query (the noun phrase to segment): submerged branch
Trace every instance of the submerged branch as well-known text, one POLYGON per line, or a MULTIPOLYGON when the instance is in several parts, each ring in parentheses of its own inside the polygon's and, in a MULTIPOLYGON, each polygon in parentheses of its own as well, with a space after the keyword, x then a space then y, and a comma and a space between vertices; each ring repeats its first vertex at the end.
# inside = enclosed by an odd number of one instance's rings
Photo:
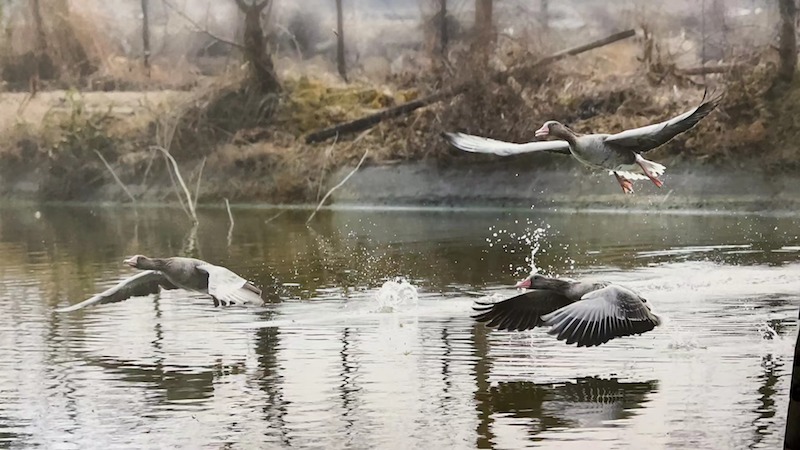
POLYGON ((339 183, 329 190, 309 217, 306 222, 307 224, 313 219, 315 215, 323 205, 329 196, 337 189, 346 183, 350 177, 356 173, 363 163, 368 155, 370 149, 367 149, 359 162, 355 168, 342 180, 339 183))
POLYGON ((111 174, 114 179, 127 195, 130 199, 136 208, 137 203, 136 199, 117 175, 113 169, 107 161, 98 150, 94 150, 97 155, 111 174))
POLYGON ((153 149, 161 151, 171 164, 172 169, 182 189, 186 199, 190 218, 194 221, 195 224, 198 223, 195 207, 195 203, 193 202, 191 194, 182 176, 181 176, 179 168, 175 159, 164 147, 158 146, 151 146, 151 149, 153 149))
POLYGON ((196 182, 194 197, 194 207, 196 211, 197 206, 197 202, 199 197, 199 193, 201 182, 204 167, 206 163, 207 157, 204 157, 201 163, 199 171, 196 182))
POLYGON ((230 223, 227 236, 227 243, 229 248, 232 244, 232 240, 234 225, 234 219, 231 210, 229 201, 226 197, 224 199, 230 223))

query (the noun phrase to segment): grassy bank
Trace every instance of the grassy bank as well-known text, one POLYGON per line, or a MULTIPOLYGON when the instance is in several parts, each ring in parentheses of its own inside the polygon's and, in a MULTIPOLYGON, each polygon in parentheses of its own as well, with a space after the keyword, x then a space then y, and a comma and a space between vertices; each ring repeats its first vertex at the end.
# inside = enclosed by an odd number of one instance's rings
MULTIPOLYGON (((285 78, 281 94, 264 97, 251 96, 241 79, 231 75, 193 91, 105 92, 44 91, 31 98, 23 94, 4 94, 5 115, 0 117, 0 188, 4 193, 53 200, 130 200, 114 177, 115 174, 137 200, 175 201, 175 181, 158 146, 173 154, 187 183, 198 190, 200 201, 260 201, 272 203, 305 203, 319 200, 336 169, 354 164, 367 152, 365 165, 386 165, 418 160, 449 167, 467 166, 477 171, 491 156, 462 154, 447 147, 438 134, 445 130, 458 130, 513 141, 527 141, 544 120, 558 119, 580 132, 615 131, 660 121, 693 107, 701 100, 703 88, 687 78, 668 78, 655 85, 637 58, 638 47, 633 44, 616 44, 591 54, 583 55, 502 83, 494 82, 489 70, 470 72, 471 88, 465 93, 400 118, 384 122, 364 135, 343 136, 313 146, 304 143, 306 133, 418 98, 442 87, 465 80, 466 75, 442 76, 417 84, 398 82, 382 85, 355 82, 350 84, 307 77, 285 78)), ((797 170, 794 146, 800 127, 794 120, 800 104, 800 85, 792 86, 786 94, 769 100, 770 74, 767 63, 755 63, 748 68, 706 80, 727 94, 722 106, 699 126, 649 155, 667 165, 700 165, 727 170, 749 166, 767 172, 797 170)), ((568 158, 538 155, 520 157, 519 162, 532 171, 573 164, 568 158)))

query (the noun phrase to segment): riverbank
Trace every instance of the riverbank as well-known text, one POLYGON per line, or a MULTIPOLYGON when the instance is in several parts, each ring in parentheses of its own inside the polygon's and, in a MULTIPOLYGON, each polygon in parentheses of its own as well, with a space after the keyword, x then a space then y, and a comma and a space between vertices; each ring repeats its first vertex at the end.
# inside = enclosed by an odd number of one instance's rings
MULTIPOLYGON (((647 182, 636 182, 634 195, 624 195, 612 176, 575 167, 556 165, 545 170, 531 171, 528 164, 515 167, 506 160, 493 163, 462 165, 449 167, 427 162, 413 162, 362 167, 341 186, 333 191, 327 204, 345 207, 484 207, 558 209, 656 210, 749 211, 795 212, 800 209, 800 187, 794 174, 769 174, 743 169, 721 170, 717 168, 683 166, 669 167, 664 177, 665 185, 660 189, 647 182)), ((30 174, 21 174, 16 183, 7 177, 0 178, 0 188, 5 200, 38 201, 38 185, 30 174)), ((127 186, 142 203, 169 204, 176 203, 173 185, 127 186)), ((110 180, 76 201, 88 203, 130 203, 119 185, 110 180)), ((223 174, 204 175, 200 204, 221 204, 211 193, 230 189, 230 180, 223 174)), ((320 189, 322 196, 347 176, 354 168, 347 165, 336 171, 320 189)), ((241 199, 244 204, 276 204, 250 199, 241 199)), ((315 201, 292 204, 315 206, 315 201)))
POLYGON ((659 122, 696 107, 703 97, 704 88, 677 78, 674 84, 651 85, 636 64, 636 46, 616 44, 527 75, 524 85, 514 78, 502 83, 487 77, 463 93, 382 123, 359 135, 344 135, 315 144, 305 143, 309 133, 432 94, 432 87, 388 86, 357 82, 349 83, 305 77, 284 79, 281 95, 252 99, 240 75, 214 81, 193 91, 99 92, 53 91, 30 96, 7 93, 0 101, 0 136, 0 194, 5 198, 39 201, 177 203, 185 190, 179 186, 181 177, 198 203, 219 204, 224 198, 234 203, 314 205, 363 158, 364 164, 342 188, 334 192, 327 203, 363 205, 513 206, 538 205, 613 208, 729 208, 750 210, 794 208, 800 197, 793 175, 799 168, 794 144, 800 137, 800 126, 792 120, 800 111, 800 84, 791 87, 781 97, 767 96, 771 77, 766 63, 708 81, 726 96, 718 109, 692 129, 647 156, 668 167, 663 190, 637 181, 635 196, 625 196, 611 177, 586 170, 570 158, 552 154, 505 157, 471 154, 452 149, 441 137, 441 132, 456 130, 516 142, 525 142, 544 119, 558 118, 579 132, 617 131, 659 122), (615 62, 600 73, 582 73, 577 66, 595 61, 615 62), (166 151, 176 160, 174 167, 165 156, 166 151))

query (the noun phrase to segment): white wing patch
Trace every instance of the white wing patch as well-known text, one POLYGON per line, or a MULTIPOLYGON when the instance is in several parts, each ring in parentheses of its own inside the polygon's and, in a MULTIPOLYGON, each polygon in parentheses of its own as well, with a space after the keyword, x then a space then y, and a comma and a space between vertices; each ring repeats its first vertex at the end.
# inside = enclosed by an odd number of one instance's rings
POLYGON ((522 144, 513 143, 482 137, 460 133, 443 133, 450 144, 459 149, 468 152, 493 154, 503 156, 542 151, 556 151, 569 154, 569 144, 565 141, 561 140, 547 141, 539 141, 522 144))
POLYGON ((209 277, 208 284, 208 293, 216 298, 225 305, 261 305, 264 303, 260 295, 246 288, 247 280, 241 277, 227 268, 210 264, 197 265, 197 269, 207 272, 209 277))

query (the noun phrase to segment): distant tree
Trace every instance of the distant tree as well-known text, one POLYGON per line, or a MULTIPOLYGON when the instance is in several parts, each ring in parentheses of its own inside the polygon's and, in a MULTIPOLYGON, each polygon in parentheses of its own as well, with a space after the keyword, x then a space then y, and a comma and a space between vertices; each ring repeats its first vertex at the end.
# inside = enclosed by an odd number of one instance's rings
POLYGON ((149 77, 150 71, 150 42, 149 23, 149 19, 148 4, 149 0, 141 0, 141 6, 143 18, 142 27, 143 49, 143 62, 149 77))
POLYGON ((271 4, 271 0, 252 0, 251 4, 245 0, 235 0, 238 7, 245 15, 245 26, 243 36, 243 50, 254 85, 263 93, 280 92, 280 84, 275 71, 271 55, 267 51, 266 39, 261 22, 262 12, 271 4))
POLYGON ((345 57, 345 47, 343 25, 343 6, 342 4, 343 0, 336 0, 337 20, 337 68, 340 75, 345 82, 348 82, 345 57))
POLYGON ((439 24, 440 51, 443 57, 447 54, 447 49, 449 38, 448 32, 447 11, 447 0, 439 0, 439 24))
POLYGON ((544 29, 549 29, 549 0, 540 0, 540 23, 544 29))
POLYGON ((494 38, 492 13, 493 11, 493 0, 476 0, 475 9, 475 44, 477 49, 486 56, 494 38))
POLYGON ((779 0, 780 21, 779 36, 779 55, 780 61, 777 73, 776 82, 788 84, 792 82, 798 61, 797 49, 796 28, 795 22, 797 13, 797 7, 794 0, 779 0))

